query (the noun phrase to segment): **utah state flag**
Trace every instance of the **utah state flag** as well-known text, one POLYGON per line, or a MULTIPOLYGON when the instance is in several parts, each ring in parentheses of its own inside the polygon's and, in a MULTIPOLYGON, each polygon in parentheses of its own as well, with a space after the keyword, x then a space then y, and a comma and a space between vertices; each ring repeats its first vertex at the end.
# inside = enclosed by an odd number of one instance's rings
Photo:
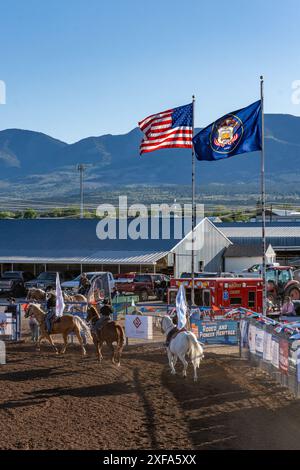
POLYGON ((261 150, 262 146, 261 117, 261 102, 260 100, 247 107, 228 114, 219 119, 204 129, 194 136, 193 141, 196 156, 198 160, 205 160, 212 161, 231 157, 235 155, 254 151, 261 150))

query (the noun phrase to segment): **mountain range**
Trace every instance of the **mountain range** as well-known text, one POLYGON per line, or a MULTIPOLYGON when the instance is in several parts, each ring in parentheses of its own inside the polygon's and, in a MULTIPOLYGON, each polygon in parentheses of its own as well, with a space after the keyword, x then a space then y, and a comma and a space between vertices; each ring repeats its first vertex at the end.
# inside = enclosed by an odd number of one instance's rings
MULTIPOLYGON (((42 133, 18 129, 9 129, 0 131, 0 194, 28 194, 45 197, 53 191, 61 195, 71 195, 78 192, 78 178, 76 167, 78 163, 86 164, 86 191, 92 191, 109 186, 125 186, 150 185, 154 186, 173 185, 179 186, 191 184, 191 152, 185 149, 163 150, 139 156, 139 145, 143 133, 137 128, 124 135, 105 135, 97 137, 89 137, 72 144, 68 144, 42 133)), ((298 167, 300 160, 300 117, 281 114, 266 114, 265 119, 266 143, 266 174, 267 184, 271 187, 279 187, 285 190, 297 191, 298 175, 298 167)), ((204 188, 212 188, 222 185, 235 190, 257 184, 259 180, 260 162, 259 153, 250 153, 217 162, 197 162, 197 183, 204 188)))

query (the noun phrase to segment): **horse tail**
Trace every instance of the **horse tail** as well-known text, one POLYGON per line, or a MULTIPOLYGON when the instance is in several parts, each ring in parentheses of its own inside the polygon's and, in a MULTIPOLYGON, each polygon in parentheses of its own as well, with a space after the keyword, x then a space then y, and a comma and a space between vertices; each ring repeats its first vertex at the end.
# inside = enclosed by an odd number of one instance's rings
POLYGON ((92 338, 91 334, 90 329, 87 325, 79 316, 75 315, 73 316, 76 326, 81 330, 83 330, 85 335, 87 339, 92 340, 92 338))
POLYGON ((189 345, 190 347, 189 352, 192 362, 196 365, 194 366, 199 367, 201 361, 204 357, 203 349, 202 346, 198 341, 196 337, 192 332, 188 336, 189 345))

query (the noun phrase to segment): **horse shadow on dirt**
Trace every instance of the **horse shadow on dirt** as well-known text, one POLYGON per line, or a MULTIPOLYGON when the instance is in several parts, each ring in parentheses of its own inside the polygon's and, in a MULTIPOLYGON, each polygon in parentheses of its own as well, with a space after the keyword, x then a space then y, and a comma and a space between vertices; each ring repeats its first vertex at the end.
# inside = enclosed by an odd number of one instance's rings
POLYGON ((16 401, 11 400, 4 403, 0 404, 0 409, 10 409, 30 406, 39 405, 46 403, 48 399, 66 396, 81 398, 91 398, 104 396, 107 397, 133 393, 134 389, 131 384, 122 382, 116 382, 116 383, 74 388, 55 388, 30 391, 32 392, 27 392, 28 398, 24 398, 16 401))
POLYGON ((55 367, 48 367, 50 368, 45 368, 28 370, 12 372, 4 373, 0 373, 0 381, 19 382, 46 379, 51 377, 65 375, 69 375, 69 372, 62 371, 55 367))
POLYGON ((163 384, 173 395, 182 411, 183 418, 187 424, 189 432, 189 437, 195 449, 217 449, 234 448, 234 442, 237 436, 232 431, 230 423, 231 416, 236 413, 245 412, 247 405, 247 401, 251 395, 250 391, 244 389, 238 384, 232 381, 221 363, 222 359, 220 355, 216 361, 213 354, 209 353, 199 367, 198 382, 194 382, 192 377, 191 366, 189 365, 187 378, 185 379, 181 376, 182 366, 177 366, 177 376, 171 376, 169 369, 165 369, 162 373, 161 379, 163 384))
POLYGON ((133 372, 133 379, 135 390, 142 402, 144 410, 145 416, 145 427, 146 425, 148 435, 150 439, 152 449, 159 449, 159 444, 158 439, 156 435, 156 429, 154 417, 155 415, 154 410, 152 406, 150 401, 147 397, 145 392, 144 387, 139 375, 139 369, 135 368, 133 372))
POLYGON ((141 351, 136 350, 133 352, 126 352, 124 355, 124 359, 129 360, 133 359, 134 360, 138 359, 146 362, 150 362, 155 364, 167 362, 167 358, 163 349, 158 349, 153 352, 153 349, 150 354, 147 351, 146 353, 141 351))
POLYGON ((105 396, 105 397, 129 394, 133 393, 134 389, 130 383, 122 382, 113 382, 115 383, 96 385, 84 387, 70 388, 55 388, 39 390, 29 392, 29 395, 34 398, 43 398, 47 399, 52 398, 66 396, 81 398, 98 397, 105 396))

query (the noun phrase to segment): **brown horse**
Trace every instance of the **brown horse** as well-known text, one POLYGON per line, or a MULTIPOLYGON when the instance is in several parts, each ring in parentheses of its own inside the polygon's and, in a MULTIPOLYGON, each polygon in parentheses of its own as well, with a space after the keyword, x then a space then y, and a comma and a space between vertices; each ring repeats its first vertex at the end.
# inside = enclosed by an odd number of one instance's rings
POLYGON ((40 307, 35 304, 30 303, 28 306, 25 313, 25 319, 32 315, 36 319, 39 324, 40 330, 40 335, 37 342, 37 349, 40 350, 40 343, 43 338, 46 338, 50 343, 58 355, 58 351, 53 341, 51 336, 57 334, 62 334, 64 341, 64 345, 61 351, 61 355, 65 353, 68 342, 68 334, 74 332, 80 344, 82 350, 82 354, 86 356, 86 351, 84 347, 82 338, 80 332, 83 330, 87 338, 92 339, 88 326, 78 316, 74 316, 69 314, 64 315, 56 322, 52 326, 52 330, 50 334, 48 332, 46 328, 45 320, 46 314, 40 307))
POLYGON ((30 288, 28 291, 27 295, 26 300, 30 301, 34 301, 41 302, 46 300, 46 297, 47 295, 45 291, 41 289, 35 288, 30 288))
POLYGON ((124 330, 122 326, 118 324, 114 321, 108 321, 102 325, 100 329, 97 328, 97 321, 99 320, 100 316, 97 310, 94 306, 90 306, 87 311, 87 321, 91 322, 91 331, 93 339, 94 344, 96 348, 96 352, 99 363, 103 358, 101 349, 104 342, 105 342, 111 350, 112 354, 112 363, 116 363, 120 367, 120 361, 121 355, 126 339, 124 330), (115 341, 117 344, 116 352, 113 345, 113 344, 115 341))
POLYGON ((64 292, 63 293, 63 297, 65 302, 70 302, 70 303, 74 302, 74 305, 70 307, 70 310, 68 311, 75 312, 82 312, 86 313, 87 309, 87 306, 85 305, 80 305, 75 303, 82 303, 87 304, 87 299, 84 295, 80 294, 69 295, 64 292))

